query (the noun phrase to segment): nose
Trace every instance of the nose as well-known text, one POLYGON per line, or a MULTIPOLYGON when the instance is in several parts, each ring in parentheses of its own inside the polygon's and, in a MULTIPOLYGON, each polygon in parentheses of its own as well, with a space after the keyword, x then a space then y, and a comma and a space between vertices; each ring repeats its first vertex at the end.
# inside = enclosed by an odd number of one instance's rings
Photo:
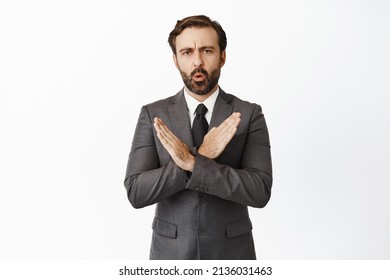
POLYGON ((194 57, 193 65, 195 69, 196 68, 203 66, 203 60, 201 52, 195 52, 194 57))

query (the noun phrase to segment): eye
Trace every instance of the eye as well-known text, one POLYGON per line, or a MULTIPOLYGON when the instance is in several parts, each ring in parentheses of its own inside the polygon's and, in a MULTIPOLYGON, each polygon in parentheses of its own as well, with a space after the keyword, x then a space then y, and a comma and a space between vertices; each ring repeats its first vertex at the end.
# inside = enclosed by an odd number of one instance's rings
POLYGON ((191 54, 191 50, 184 50, 180 53, 182 54, 180 55, 187 56, 191 54))

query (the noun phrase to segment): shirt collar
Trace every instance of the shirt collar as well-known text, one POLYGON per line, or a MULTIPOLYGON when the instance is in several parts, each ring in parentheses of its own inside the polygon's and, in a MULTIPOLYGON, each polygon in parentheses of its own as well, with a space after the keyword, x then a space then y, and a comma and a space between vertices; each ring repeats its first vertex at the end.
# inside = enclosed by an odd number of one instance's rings
POLYGON ((187 93, 187 89, 185 87, 184 90, 184 95, 187 105, 190 114, 194 115, 196 110, 197 106, 202 103, 206 106, 208 110, 207 113, 211 113, 209 114, 212 115, 215 103, 219 94, 219 87, 217 87, 217 88, 212 95, 210 95, 207 99, 202 102, 200 102, 187 93))

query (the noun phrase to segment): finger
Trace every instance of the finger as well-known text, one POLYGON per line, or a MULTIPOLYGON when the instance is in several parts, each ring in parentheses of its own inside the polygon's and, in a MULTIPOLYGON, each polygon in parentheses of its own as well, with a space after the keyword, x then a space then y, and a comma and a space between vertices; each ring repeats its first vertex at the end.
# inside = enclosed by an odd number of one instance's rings
POLYGON ((172 143, 164 134, 164 133, 157 132, 157 135, 160 141, 163 146, 172 157, 176 156, 175 155, 175 148, 172 143))
POLYGON ((157 123, 159 124, 159 128, 160 128, 165 137, 171 141, 175 142, 180 141, 174 134, 165 124, 160 118, 158 118, 157 123))
POLYGON ((157 135, 164 147, 169 153, 172 157, 175 157, 179 152, 182 148, 183 149, 185 150, 189 148, 178 138, 174 135, 160 118, 156 118, 156 125, 157 125, 159 129, 157 135))
POLYGON ((232 114, 222 123, 223 128, 224 127, 234 125, 237 119, 239 119, 241 116, 242 115, 238 112, 236 112, 232 114))
POLYGON ((165 149, 169 149, 173 146, 173 142, 174 142, 168 132, 169 130, 162 121, 162 120, 156 117, 154 120, 154 126, 156 130, 158 138, 163 145, 165 149))
POLYGON ((163 128, 158 119, 156 119, 154 124, 155 130, 156 128, 157 135, 160 141, 164 144, 168 142, 168 137, 166 133, 163 128))
POLYGON ((241 120, 241 115, 238 111, 231 120, 230 125, 230 127, 234 127, 237 128, 241 120))
POLYGON ((241 119, 240 115, 234 120, 234 124, 233 125, 237 128, 241 121, 241 119))
POLYGON ((162 132, 163 132, 163 128, 165 125, 165 124, 160 118, 156 117, 154 119, 154 124, 155 128, 161 131, 162 132))
POLYGON ((158 122, 158 118, 155 118, 154 121, 153 125, 158 135, 160 134, 161 136, 162 130, 161 132, 160 124, 158 122))
POLYGON ((165 148, 167 148, 167 142, 168 144, 167 138, 165 134, 156 123, 155 127, 156 129, 156 133, 158 138, 165 148))
POLYGON ((218 135, 218 137, 215 137, 215 140, 218 145, 222 145, 229 143, 232 138, 234 137, 236 130, 236 128, 234 127, 231 128, 218 135))
POLYGON ((237 120, 238 122, 241 118, 241 114, 240 112, 236 112, 234 113, 233 113, 231 117, 232 117, 231 120, 232 120, 234 125, 237 124, 237 120))
POLYGON ((164 148, 168 150, 172 148, 171 147, 175 145, 176 141, 175 143, 176 140, 173 135, 160 118, 156 117, 154 120, 154 127, 156 128, 157 136, 162 144, 163 144, 164 148))
POLYGON ((232 138, 233 138, 237 131, 237 128, 241 120, 240 118, 236 118, 230 126, 226 126, 224 130, 221 131, 219 139, 220 143, 224 143, 228 144, 232 138))
POLYGON ((224 137, 231 129, 236 127, 233 120, 227 120, 227 121, 218 127, 216 132, 215 133, 215 137, 224 137))

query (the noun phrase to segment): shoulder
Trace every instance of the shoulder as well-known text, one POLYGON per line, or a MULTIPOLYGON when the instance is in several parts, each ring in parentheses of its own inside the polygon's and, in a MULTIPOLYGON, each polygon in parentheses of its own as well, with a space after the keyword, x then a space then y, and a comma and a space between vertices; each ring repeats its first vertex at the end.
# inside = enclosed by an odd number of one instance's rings
POLYGON ((221 92, 221 96, 227 103, 231 104, 234 108, 234 110, 241 111, 251 112, 258 111, 262 112, 262 109, 260 105, 256 103, 244 100, 232 94, 222 91, 221 92))
POLYGON ((159 111, 167 109, 167 108, 173 104, 174 104, 181 100, 181 98, 184 98, 182 89, 179 92, 174 95, 168 97, 163 99, 161 99, 145 105, 143 107, 147 109, 149 111, 159 111))

